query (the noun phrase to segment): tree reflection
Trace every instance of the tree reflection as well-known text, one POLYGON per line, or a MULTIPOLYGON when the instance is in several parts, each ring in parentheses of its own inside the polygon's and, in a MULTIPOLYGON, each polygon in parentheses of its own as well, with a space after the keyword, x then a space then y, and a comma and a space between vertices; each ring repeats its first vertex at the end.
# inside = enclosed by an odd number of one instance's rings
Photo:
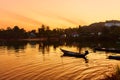
POLYGON ((19 51, 24 51, 24 50, 26 47, 27 42, 19 41, 7 41, 3 42, 0 42, 5 44, 1 45, 2 46, 6 46, 7 50, 13 50, 17 53, 21 52, 19 51))

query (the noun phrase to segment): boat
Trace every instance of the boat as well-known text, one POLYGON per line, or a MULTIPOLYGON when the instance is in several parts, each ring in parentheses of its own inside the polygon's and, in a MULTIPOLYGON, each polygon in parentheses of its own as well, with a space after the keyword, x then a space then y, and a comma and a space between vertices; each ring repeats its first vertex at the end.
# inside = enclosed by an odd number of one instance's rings
POLYGON ((94 48, 95 51, 103 51, 116 53, 120 53, 120 49, 114 48, 94 48))
POLYGON ((108 59, 113 59, 120 60, 120 56, 108 56, 108 59))
POLYGON ((83 54, 75 52, 69 51, 63 49, 59 49, 64 53, 63 56, 67 56, 78 57, 85 58, 85 56, 89 54, 88 50, 87 52, 86 50, 84 54, 83 54))

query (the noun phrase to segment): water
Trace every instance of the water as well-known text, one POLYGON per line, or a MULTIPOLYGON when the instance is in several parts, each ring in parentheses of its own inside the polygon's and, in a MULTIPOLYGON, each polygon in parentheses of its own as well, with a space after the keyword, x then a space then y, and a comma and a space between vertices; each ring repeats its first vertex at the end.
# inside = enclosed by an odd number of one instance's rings
POLYGON ((92 46, 98 45, 100 44, 86 43, 78 43, 72 42, 74 43, 56 42, 24 42, 18 41, 16 42, 1 42, 0 45, 0 80, 98 80, 103 79, 105 75, 110 75, 115 69, 114 70, 115 65, 118 65, 120 61, 114 60, 110 60, 106 58, 110 55, 116 54, 114 53, 109 53, 97 51, 98 52, 93 52, 92 46), (66 57, 61 57, 63 53, 60 51, 60 47, 61 48, 72 51, 84 53, 85 50, 87 50, 91 53, 87 55, 87 62, 86 60, 82 58, 66 57))

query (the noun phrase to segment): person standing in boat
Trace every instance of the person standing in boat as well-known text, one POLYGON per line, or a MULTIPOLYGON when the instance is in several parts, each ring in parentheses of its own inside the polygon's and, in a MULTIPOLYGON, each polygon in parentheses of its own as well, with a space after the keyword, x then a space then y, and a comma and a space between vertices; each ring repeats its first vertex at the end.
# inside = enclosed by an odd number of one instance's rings
POLYGON ((85 57, 88 53, 89 54, 88 50, 85 51, 85 57))

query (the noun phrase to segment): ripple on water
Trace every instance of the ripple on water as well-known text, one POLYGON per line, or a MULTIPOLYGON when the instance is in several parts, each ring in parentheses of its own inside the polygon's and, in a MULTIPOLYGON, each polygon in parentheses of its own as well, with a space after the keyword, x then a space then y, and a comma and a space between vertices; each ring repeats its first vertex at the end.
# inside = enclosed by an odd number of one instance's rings
POLYGON ((34 61, 29 63, 25 63, 23 64, 17 65, 6 72, 0 74, 0 80, 51 80, 49 79, 54 80, 84 80, 88 79, 90 80, 94 79, 95 80, 102 78, 105 74, 109 74, 111 73, 113 69, 113 65, 108 60, 94 61, 93 60, 88 63, 83 62, 83 59, 71 58, 64 58, 62 62, 58 61, 54 62, 49 61, 45 62, 34 61))

